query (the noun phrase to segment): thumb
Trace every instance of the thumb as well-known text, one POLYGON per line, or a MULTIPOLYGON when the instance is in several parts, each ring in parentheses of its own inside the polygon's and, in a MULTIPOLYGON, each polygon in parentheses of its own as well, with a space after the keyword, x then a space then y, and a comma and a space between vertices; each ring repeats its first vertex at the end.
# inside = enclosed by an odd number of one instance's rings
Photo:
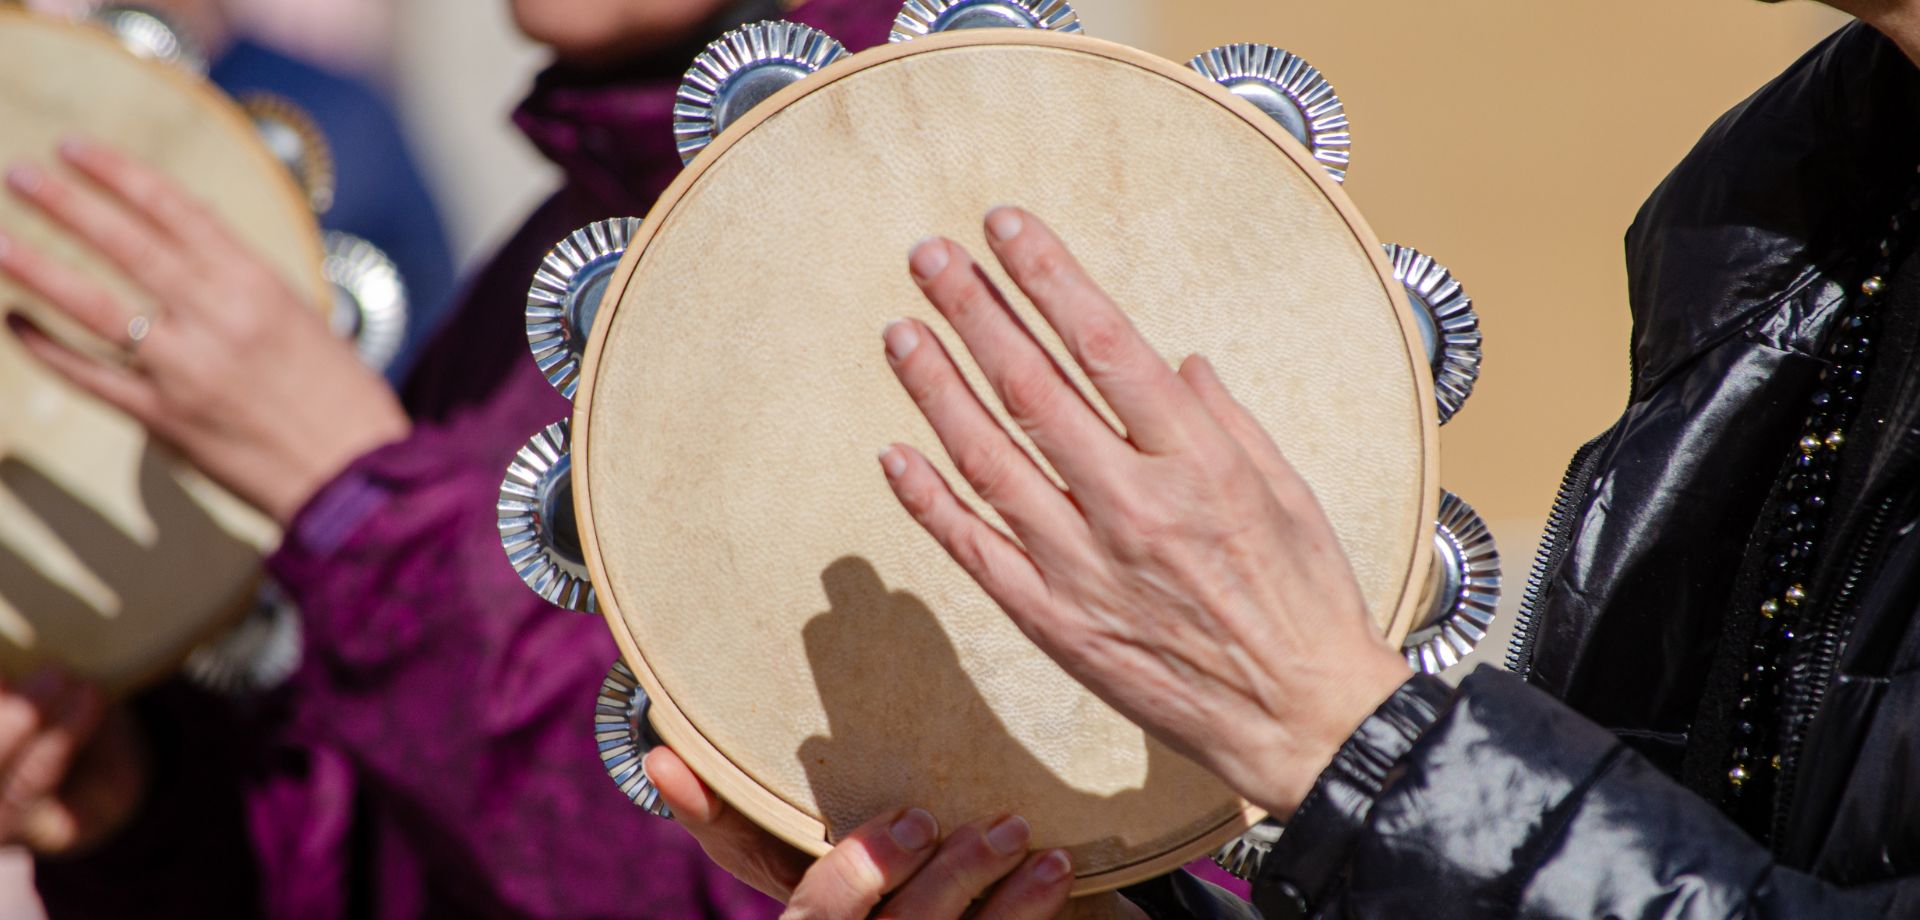
POLYGON ((648 753, 643 765, 648 777, 672 810, 674 820, 690 833, 714 862, 745 883, 776 900, 786 901, 813 861, 808 856, 752 823, 711 791, 674 751, 661 746, 648 753))

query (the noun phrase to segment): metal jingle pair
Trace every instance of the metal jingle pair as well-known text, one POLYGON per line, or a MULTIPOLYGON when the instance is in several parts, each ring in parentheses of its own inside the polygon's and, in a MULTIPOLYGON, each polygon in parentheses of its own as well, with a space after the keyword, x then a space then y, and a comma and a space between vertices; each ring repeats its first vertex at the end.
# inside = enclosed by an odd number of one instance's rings
MULTIPOLYGON (((410 300, 401 273, 389 257, 369 240, 333 229, 323 235, 324 261, 322 270, 334 293, 329 323, 335 334, 352 342, 364 364, 382 373, 389 369, 405 344, 410 300)), ((335 201, 337 178, 331 146, 313 118, 293 102, 270 93, 255 92, 238 100, 267 149, 292 174, 316 216, 326 213, 335 201)))

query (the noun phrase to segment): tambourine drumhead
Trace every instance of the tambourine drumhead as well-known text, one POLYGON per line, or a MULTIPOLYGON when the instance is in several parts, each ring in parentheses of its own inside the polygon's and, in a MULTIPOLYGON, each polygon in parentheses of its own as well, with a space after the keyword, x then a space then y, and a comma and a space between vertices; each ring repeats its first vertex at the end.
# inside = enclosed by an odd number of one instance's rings
MULTIPOLYGON (((947 827, 1010 810, 1029 818, 1039 847, 1071 847, 1083 893, 1146 878, 1210 850, 1259 816, 1212 776, 1150 740, 1059 671, 896 504, 872 456, 893 439, 922 444, 955 482, 934 437, 887 368, 878 335, 886 319, 913 314, 945 330, 906 274, 905 252, 927 233, 947 234, 985 255, 980 219, 992 204, 1019 203, 1048 219, 1169 361, 1204 352, 1316 489, 1347 548, 1382 631, 1403 635, 1428 567, 1435 504, 1433 399, 1416 331, 1374 235, 1306 153, 1260 112, 1176 65, 1117 45, 1071 36, 982 29, 866 52, 781 93, 728 133, 662 199, 631 248, 593 335, 576 417, 576 502, 599 601, 653 700, 656 727, 721 794, 765 826, 811 851, 875 814, 911 803, 929 807, 947 827)), ((1059 355, 1058 342, 1023 300, 1017 308, 1059 355)))
MULTIPOLYGON (((48 659, 114 687, 127 687, 177 662, 191 646, 244 606, 257 579, 261 554, 279 539, 272 523, 165 455, 140 426, 51 377, 8 336, 0 336, 0 667, 15 673, 48 659)), ((319 231, 284 168, 266 152, 237 108, 199 80, 164 64, 136 59, 96 30, 14 10, 0 12, 0 163, 30 162, 53 169, 56 143, 76 135, 119 148, 168 173, 212 208, 299 291, 323 292, 319 231)), ((146 303, 117 272, 11 196, 0 195, 0 230, 111 284, 129 306, 146 303)), ((0 308, 23 310, 78 342, 82 333, 0 279, 0 308)))

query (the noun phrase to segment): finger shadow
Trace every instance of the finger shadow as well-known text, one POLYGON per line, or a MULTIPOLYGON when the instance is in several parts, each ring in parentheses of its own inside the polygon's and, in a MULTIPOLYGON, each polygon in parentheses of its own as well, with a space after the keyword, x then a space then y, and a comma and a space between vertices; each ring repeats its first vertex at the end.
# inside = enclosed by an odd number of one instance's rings
POLYGON ((0 595, 32 630, 34 655, 8 650, 6 656, 20 655, 20 662, 0 658, 12 672, 29 656, 42 661, 46 655, 77 673, 113 687, 141 678, 143 672, 186 649, 215 620, 242 609, 254 586, 247 574, 259 568, 259 550, 230 533, 182 484, 167 456, 150 445, 138 460, 137 483, 140 504, 156 527, 151 540, 135 537, 92 504, 19 457, 0 458, 0 483, 116 600, 107 610, 55 579, 17 549, 0 543, 0 595))
POLYGON ((802 635, 829 726, 829 735, 809 738, 798 751, 833 840, 884 811, 911 805, 929 807, 945 829, 1015 810, 1035 821, 1036 846, 1059 838, 1030 805, 1042 802, 1052 813, 1112 815, 1112 822, 1095 821, 1101 832, 1078 842, 1073 854, 1077 864, 1132 852, 1142 842, 1127 835, 1126 819, 1150 797, 1166 795, 1197 768, 1149 740, 1147 774, 1139 786, 1108 795, 1069 785, 1008 730, 964 668, 953 642, 937 615, 914 594, 888 590, 872 563, 850 556, 832 563, 821 575, 831 608, 808 620, 802 635))

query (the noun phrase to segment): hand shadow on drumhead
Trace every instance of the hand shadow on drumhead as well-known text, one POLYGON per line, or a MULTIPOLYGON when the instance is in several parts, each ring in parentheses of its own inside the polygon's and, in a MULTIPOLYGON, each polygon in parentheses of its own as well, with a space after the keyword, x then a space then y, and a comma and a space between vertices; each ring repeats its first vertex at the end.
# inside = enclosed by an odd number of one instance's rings
MULTIPOLYGON (((1061 812, 1114 816, 1096 827, 1118 831, 1128 828, 1124 813, 1146 802, 1141 797, 1166 794, 1154 785, 1174 765, 1177 756, 1150 742, 1146 777, 1139 787, 1107 795, 1071 788, 1009 733, 961 665, 957 651, 941 622, 921 600, 908 592, 889 592, 870 561, 846 556, 821 573, 831 609, 812 618, 803 629, 803 637, 831 735, 807 739, 798 752, 834 840, 883 810, 916 805, 930 808, 946 829, 1018 808, 1021 802, 1043 802, 1061 812)), ((1078 862, 1145 841, 1094 840, 1092 834, 1073 854, 1078 862)), ((1035 823, 1036 842, 1057 838, 1043 823, 1035 823)))
MULTIPOLYGON (((138 486, 142 504, 157 529, 150 544, 129 534, 82 499, 16 456, 0 460, 0 484, 72 552, 82 566, 121 600, 118 613, 103 613, 89 600, 46 576, 12 547, 0 542, 0 593, 33 630, 37 647, 68 650, 63 666, 111 686, 141 677, 125 667, 128 660, 152 663, 145 649, 184 644, 206 628, 187 605, 207 606, 204 580, 232 580, 234 572, 259 565, 258 550, 227 532, 182 486, 165 456, 150 446, 139 460, 138 486)), ((236 582, 234 610, 253 590, 236 582)), ((22 661, 5 661, 8 671, 17 671, 22 661)))

